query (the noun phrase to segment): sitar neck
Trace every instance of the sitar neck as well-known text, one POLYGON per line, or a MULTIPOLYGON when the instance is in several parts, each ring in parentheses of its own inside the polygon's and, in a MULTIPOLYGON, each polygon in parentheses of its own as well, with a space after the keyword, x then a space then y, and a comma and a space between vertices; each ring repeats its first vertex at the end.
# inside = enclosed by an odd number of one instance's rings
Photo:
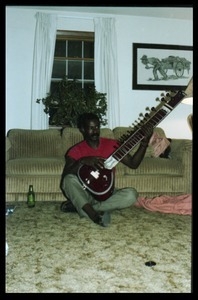
POLYGON ((115 150, 111 156, 106 159, 104 164, 106 169, 111 169, 117 165, 135 146, 139 144, 144 137, 144 135, 141 129, 143 125, 148 124, 152 125, 154 129, 178 104, 179 104, 186 95, 184 91, 175 92, 167 93, 165 97, 163 96, 160 103, 155 108, 151 108, 150 113, 146 113, 144 117, 141 121, 137 122, 138 124, 133 127, 128 133, 121 136, 120 141, 120 146, 115 150))

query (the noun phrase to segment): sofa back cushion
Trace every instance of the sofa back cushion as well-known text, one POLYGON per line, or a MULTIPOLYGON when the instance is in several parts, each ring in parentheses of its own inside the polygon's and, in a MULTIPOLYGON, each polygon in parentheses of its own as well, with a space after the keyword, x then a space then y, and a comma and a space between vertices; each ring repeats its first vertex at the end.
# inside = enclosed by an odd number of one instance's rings
POLYGON ((62 143, 60 130, 56 129, 37 130, 21 129, 11 129, 7 135, 9 138, 11 144, 10 155, 10 159, 17 158, 26 157, 26 158, 30 157, 34 158, 39 157, 58 157, 63 156, 62 149, 62 143))
MULTIPOLYGON (((113 129, 113 132, 116 139, 118 139, 124 134, 128 134, 129 131, 132 130, 132 127, 117 127, 113 129)), ((145 154, 145 157, 153 157, 153 148, 150 146, 148 146, 145 154)), ((163 129, 159 127, 155 127, 157 128, 154 128, 154 132, 160 133, 159 134, 160 136, 165 137, 165 133, 163 129)), ((130 152, 131 155, 133 155, 136 151, 139 146, 139 144, 133 148, 130 152)))
MULTIPOLYGON (((66 153, 68 149, 74 145, 75 144, 83 140, 83 137, 81 133, 80 133, 78 128, 73 128, 65 127, 62 133, 63 145, 63 149, 64 153, 66 153)), ((113 138, 114 140, 114 135, 112 130, 108 128, 101 128, 100 131, 100 136, 102 137, 113 138)))

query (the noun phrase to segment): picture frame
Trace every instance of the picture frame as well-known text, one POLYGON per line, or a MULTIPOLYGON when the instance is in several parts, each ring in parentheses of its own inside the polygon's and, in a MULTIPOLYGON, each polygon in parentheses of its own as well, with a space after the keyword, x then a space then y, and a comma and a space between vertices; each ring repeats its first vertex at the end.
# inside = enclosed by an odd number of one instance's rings
POLYGON ((133 43, 132 46, 133 53, 132 82, 132 89, 137 90, 172 90, 185 90, 190 80, 193 75, 193 46, 188 46, 155 44, 139 43, 133 43))

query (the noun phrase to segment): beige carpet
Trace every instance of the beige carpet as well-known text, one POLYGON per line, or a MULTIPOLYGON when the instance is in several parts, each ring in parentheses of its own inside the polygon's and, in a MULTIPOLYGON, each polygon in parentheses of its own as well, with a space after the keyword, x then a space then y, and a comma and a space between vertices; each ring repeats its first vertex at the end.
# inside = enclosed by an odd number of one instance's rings
POLYGON ((149 211, 143 208, 132 207, 128 209, 112 212, 110 227, 106 228, 101 227, 84 218, 80 219, 78 215, 74 213, 65 214, 60 211, 60 202, 37 202, 35 208, 27 208, 26 203, 16 202, 17 206, 13 214, 6 216, 6 234, 9 250, 6 260, 6 293, 191 293, 191 216, 167 214, 149 211), (153 261, 157 264, 153 267, 149 267, 144 264, 148 261, 153 261))

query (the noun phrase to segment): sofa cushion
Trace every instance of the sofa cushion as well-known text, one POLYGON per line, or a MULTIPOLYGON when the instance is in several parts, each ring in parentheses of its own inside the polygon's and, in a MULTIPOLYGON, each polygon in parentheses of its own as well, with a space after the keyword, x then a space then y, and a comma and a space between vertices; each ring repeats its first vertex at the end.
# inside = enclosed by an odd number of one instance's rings
POLYGON ((11 129, 6 136, 8 136, 12 146, 10 150, 10 159, 15 158, 21 158, 21 157, 25 158, 32 157, 30 158, 43 157, 58 157, 63 156, 62 147, 62 141, 61 137, 60 130, 56 129, 37 130, 19 129, 11 129))
POLYGON ((53 158, 55 157, 48 158, 42 157, 44 158, 23 158, 11 160, 8 161, 6 165, 6 175, 26 176, 33 175, 46 175, 50 176, 61 175, 65 163, 65 159, 63 158, 53 158))
POLYGON ((183 171, 184 167, 181 162, 181 161, 163 158, 155 158, 145 157, 137 169, 131 169, 125 166, 123 171, 125 176, 126 175, 133 175, 138 174, 138 175, 142 174, 143 176, 146 175, 150 176, 151 175, 160 175, 158 176, 166 175, 179 176, 183 176, 183 171))
POLYGON ((5 146, 5 152, 6 156, 5 157, 5 161, 8 161, 10 157, 9 150, 11 148, 11 144, 10 140, 6 135, 5 140, 5 144, 6 148, 5 146))
MULTIPOLYGON (((65 127, 62 133, 63 145, 64 152, 66 153, 69 148, 75 144, 83 140, 83 137, 78 128, 73 128, 65 127)), ((100 136, 102 137, 113 138, 113 139, 115 138, 112 130, 108 128, 101 128, 100 131, 100 136)))

